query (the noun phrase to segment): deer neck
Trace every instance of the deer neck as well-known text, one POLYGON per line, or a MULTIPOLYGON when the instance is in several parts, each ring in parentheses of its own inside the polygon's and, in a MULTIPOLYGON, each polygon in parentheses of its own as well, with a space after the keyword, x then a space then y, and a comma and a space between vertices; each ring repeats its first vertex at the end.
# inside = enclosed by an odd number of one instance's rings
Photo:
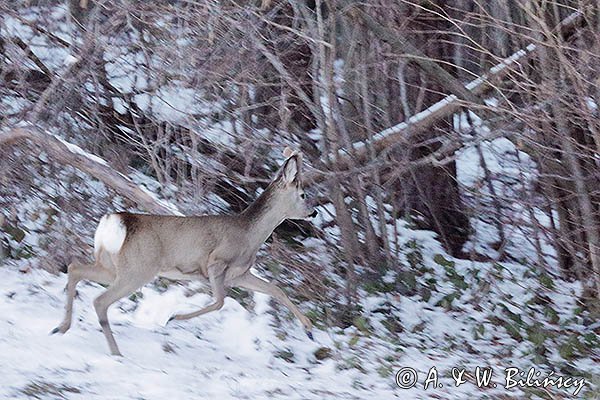
POLYGON ((274 200, 267 190, 261 194, 258 199, 242 212, 241 216, 244 218, 247 225, 247 233, 250 246, 258 250, 271 234, 278 225, 282 223, 285 218, 280 207, 277 207, 274 200))

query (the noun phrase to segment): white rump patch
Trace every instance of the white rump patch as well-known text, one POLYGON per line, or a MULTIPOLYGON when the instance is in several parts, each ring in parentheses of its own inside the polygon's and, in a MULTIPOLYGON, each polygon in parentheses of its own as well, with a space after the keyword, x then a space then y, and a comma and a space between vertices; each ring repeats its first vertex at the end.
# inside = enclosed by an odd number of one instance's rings
POLYGON ((120 216, 116 214, 107 214, 102 217, 95 232, 94 241, 94 252, 96 256, 101 248, 112 254, 116 254, 120 251, 126 236, 126 229, 120 216))

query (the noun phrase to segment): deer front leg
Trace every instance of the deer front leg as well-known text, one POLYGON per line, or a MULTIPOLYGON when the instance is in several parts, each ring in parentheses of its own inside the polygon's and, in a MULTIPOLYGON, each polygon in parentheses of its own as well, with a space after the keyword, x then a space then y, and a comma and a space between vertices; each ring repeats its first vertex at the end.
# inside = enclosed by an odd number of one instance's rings
POLYGON ((185 314, 177 314, 171 317, 168 321, 177 320, 185 320, 205 314, 209 312, 221 309, 223 307, 225 295, 224 274, 224 269, 222 264, 215 264, 208 267, 208 273, 209 281, 215 302, 204 308, 194 312, 185 314))
POLYGON ((265 281, 257 277, 248 271, 243 275, 233 280, 231 284, 233 286, 238 286, 247 289, 263 293, 271 296, 287 307, 299 320, 302 324, 308 337, 312 340, 314 340, 312 333, 312 324, 309 318, 302 314, 295 304, 291 301, 281 289, 273 283, 265 281))

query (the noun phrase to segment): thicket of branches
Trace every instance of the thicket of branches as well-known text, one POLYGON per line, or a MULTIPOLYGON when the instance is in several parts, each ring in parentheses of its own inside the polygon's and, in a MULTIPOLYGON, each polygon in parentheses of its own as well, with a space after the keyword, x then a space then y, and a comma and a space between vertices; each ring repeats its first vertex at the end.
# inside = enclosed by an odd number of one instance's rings
MULTIPOLYGON (((123 196, 123 206, 158 212, 170 212, 114 170, 128 173, 131 166, 160 182, 159 194, 173 200, 184 213, 242 210, 274 171, 273 150, 288 144, 303 149, 309 167, 304 176, 310 193, 332 214, 336 235, 327 235, 306 224, 286 224, 275 234, 292 242, 297 236, 315 235, 331 242, 327 252, 345 279, 340 291, 352 302, 360 280, 380 278, 388 268, 407 268, 399 264, 394 220, 404 218, 419 228, 434 230, 449 253, 459 258, 511 259, 509 224, 526 228, 537 251, 537 268, 544 270, 549 259, 543 243, 552 244, 564 274, 583 283, 585 304, 592 307, 600 295, 600 128, 599 118, 600 10, 596 1, 521 2, 517 1, 348 1, 344 0, 234 1, 70 1, 65 16, 33 12, 62 2, 42 1, 0 2, 0 12, 30 27, 29 42, 18 37, 7 24, 0 25, 0 117, 3 152, 11 157, 0 157, 3 230, 19 225, 19 200, 27 191, 38 190, 35 175, 42 168, 60 168, 53 161, 72 166, 103 181, 115 195, 123 196), (538 174, 530 185, 513 183, 515 190, 505 193, 483 156, 482 142, 505 137, 530 158, 538 174), (457 179, 455 156, 465 147, 476 148, 484 175, 481 192, 466 192, 457 179), (473 233, 472 218, 485 219, 497 231, 492 255, 464 247, 473 233), (55 132, 108 161, 108 167, 69 153, 66 147, 45 131, 55 132), (44 49, 64 55, 64 64, 50 65, 38 56, 44 49), (34 157, 45 149, 50 165, 34 157)), ((65 242, 79 241, 92 230, 98 211, 85 208, 86 196, 74 191, 60 202, 61 220, 74 212, 87 218, 82 226, 65 224, 65 242)), ((301 269, 307 276, 320 273, 316 253, 308 264, 287 246, 272 246, 271 254, 301 269)), ((78 253, 78 246, 66 246, 68 254, 78 253)))

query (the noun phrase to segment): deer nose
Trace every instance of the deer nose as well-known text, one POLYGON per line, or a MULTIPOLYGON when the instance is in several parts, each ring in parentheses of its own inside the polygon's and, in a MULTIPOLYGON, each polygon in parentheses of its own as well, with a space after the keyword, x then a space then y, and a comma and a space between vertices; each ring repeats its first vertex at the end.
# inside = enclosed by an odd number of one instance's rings
POLYGON ((316 209, 308 216, 311 218, 315 218, 318 214, 317 210, 316 209))

